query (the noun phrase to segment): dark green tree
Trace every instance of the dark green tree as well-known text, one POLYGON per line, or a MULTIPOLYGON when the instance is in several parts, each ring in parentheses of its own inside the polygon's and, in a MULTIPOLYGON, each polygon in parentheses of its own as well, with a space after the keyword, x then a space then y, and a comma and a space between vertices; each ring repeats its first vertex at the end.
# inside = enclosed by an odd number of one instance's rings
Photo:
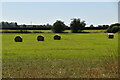
POLYGON ((108 27, 107 32, 110 33, 115 33, 120 31, 120 23, 114 23, 116 24, 112 24, 108 27))
POLYGON ((22 27, 25 28, 28 26, 24 24, 23 23, 22 27))
POLYGON ((48 24, 46 24, 46 28, 52 28, 52 25, 48 24))
POLYGON ((94 27, 91 23, 90 28, 94 28, 94 27))
POLYGON ((80 21, 80 19, 75 19, 77 18, 73 19, 72 20, 70 24, 70 28, 72 33, 75 33, 82 32, 82 31, 85 27, 86 24, 85 21, 80 21))
POLYGON ((19 27, 16 22, 12 22, 10 23, 9 24, 10 29, 11 28, 15 28, 19 27))
POLYGON ((1 27, 0 25, 0 27, 5 28, 15 28, 19 27, 16 22, 10 22, 12 23, 6 22, 0 22, 1 27))
POLYGON ((64 22, 58 20, 53 24, 52 29, 52 31, 55 33, 62 33, 65 29, 66 26, 65 26, 64 22))
POLYGON ((8 22, 2 22, 2 28, 8 28, 10 25, 8 22))

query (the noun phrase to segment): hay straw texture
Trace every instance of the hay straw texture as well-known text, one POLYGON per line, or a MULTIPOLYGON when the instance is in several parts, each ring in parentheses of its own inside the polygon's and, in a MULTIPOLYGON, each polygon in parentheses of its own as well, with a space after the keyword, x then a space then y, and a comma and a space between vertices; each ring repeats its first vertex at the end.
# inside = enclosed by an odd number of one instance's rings
POLYGON ((23 38, 20 36, 16 36, 14 40, 16 42, 23 42, 23 38))
POLYGON ((108 33, 108 35, 107 35, 109 39, 113 39, 114 38, 114 34, 112 33, 108 33))
POLYGON ((54 38, 54 40, 61 40, 61 36, 59 35, 55 35, 54 38))
POLYGON ((37 41, 44 41, 44 36, 40 35, 38 36, 37 37, 37 41))

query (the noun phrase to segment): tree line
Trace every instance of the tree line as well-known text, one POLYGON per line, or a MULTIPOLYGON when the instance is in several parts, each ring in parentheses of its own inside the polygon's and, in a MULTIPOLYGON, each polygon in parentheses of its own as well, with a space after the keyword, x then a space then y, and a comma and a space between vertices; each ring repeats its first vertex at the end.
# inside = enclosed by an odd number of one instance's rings
MULTIPOLYGON (((70 29, 72 33, 77 33, 81 32, 86 29, 86 22, 85 21, 78 18, 79 19, 75 18, 73 19, 72 20, 70 24, 70 26, 65 25, 64 22, 60 21, 61 20, 56 20, 56 22, 52 25, 48 24, 44 25, 28 25, 22 24, 24 25, 18 25, 17 22, 13 22, 15 23, 11 22, 12 23, 7 22, 0 22, 0 28, 41 28, 42 30, 42 28, 46 29, 50 29, 53 31, 51 32, 57 33, 61 33, 65 31, 63 30, 70 29)), ((111 33, 115 33, 119 31, 120 31, 120 23, 114 23, 116 24, 106 25, 100 25, 96 26, 92 25, 89 26, 90 29, 93 29, 97 27, 99 29, 106 29, 106 32, 111 33)))

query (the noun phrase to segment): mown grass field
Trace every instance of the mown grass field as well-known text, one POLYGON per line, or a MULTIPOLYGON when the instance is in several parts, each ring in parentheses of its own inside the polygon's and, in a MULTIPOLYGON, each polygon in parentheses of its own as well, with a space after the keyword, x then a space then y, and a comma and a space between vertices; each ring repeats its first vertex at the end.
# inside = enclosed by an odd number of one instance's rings
MULTIPOLYGON (((42 33, 51 33, 53 31, 51 30, 24 30, 22 31, 27 31, 33 33, 37 32, 42 33)), ((105 30, 83 30, 83 32, 95 33, 99 33, 107 31, 105 30)), ((22 30, 0 30, 0 32, 4 32, 2 33, 7 32, 20 32, 22 30)), ((69 33, 72 31, 70 30, 66 30, 63 32, 69 33)))
POLYGON ((2 36, 2 55, 3 63, 2 67, 3 72, 2 73, 3 77, 8 78, 58 78, 80 78, 78 77, 87 78, 114 78, 118 77, 118 34, 115 34, 115 38, 113 39, 108 39, 106 33, 65 33, 59 34, 62 36, 62 40, 56 41, 58 40, 53 40, 54 33, 40 33, 32 34, 34 33, 22 34, 18 34, 10 33, 12 34, 3 33, 2 36), (14 37, 16 36, 19 35, 23 37, 23 42, 21 43, 18 42, 14 42, 14 37), (38 35, 44 35, 45 39, 46 40, 42 42, 38 42, 36 38, 37 38, 38 35))

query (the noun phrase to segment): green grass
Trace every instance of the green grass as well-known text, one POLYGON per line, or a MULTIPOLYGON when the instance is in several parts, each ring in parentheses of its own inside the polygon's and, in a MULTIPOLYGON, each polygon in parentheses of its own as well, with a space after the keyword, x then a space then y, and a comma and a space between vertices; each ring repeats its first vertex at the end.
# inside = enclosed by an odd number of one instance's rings
MULTIPOLYGON (((34 33, 37 32, 38 33, 39 32, 39 33, 52 33, 52 30, 27 30, 28 32, 34 33)), ((106 30, 83 30, 83 32, 89 32, 89 33, 102 33, 105 32, 106 30)), ((21 30, 0 30, 0 32, 20 32, 21 30)), ((71 32, 71 30, 66 30, 63 32, 70 33, 71 32)), ((24 31, 24 30, 23 30, 24 31)), ((26 30, 25 30, 26 31, 26 30)))
POLYGON ((111 78, 117 77, 118 73, 117 72, 118 65, 117 61, 118 41, 118 34, 115 34, 115 38, 113 39, 109 39, 107 38, 107 34, 103 33, 69 33, 59 34, 62 36, 62 40, 58 41, 57 40, 53 40, 54 33, 50 33, 22 34, 16 34, 10 33, 12 34, 3 33, 2 36, 2 44, 3 72, 3 77, 13 77, 18 78, 22 77, 43 78, 57 78, 55 77, 64 78, 68 78, 66 77, 75 78, 82 77, 89 78, 87 77, 98 78, 111 78), (14 42, 14 37, 16 36, 19 35, 23 37, 23 41, 22 43, 16 42, 14 42), (45 39, 45 41, 41 42, 37 41, 36 38, 39 35, 44 35, 45 39))

